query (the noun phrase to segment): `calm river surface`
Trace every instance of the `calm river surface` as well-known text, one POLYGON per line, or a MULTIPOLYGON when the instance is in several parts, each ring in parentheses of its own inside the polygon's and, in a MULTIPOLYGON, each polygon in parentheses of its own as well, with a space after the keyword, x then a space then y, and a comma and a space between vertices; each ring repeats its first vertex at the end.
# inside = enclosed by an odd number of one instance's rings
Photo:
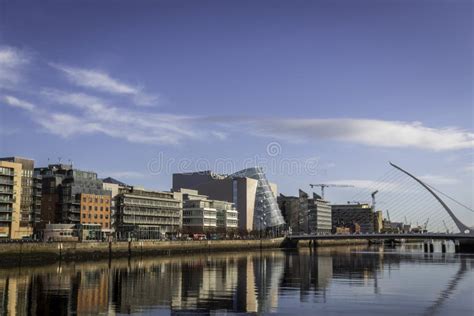
POLYGON ((22 315, 113 314, 147 314, 151 315, 194 314, 278 313, 296 315, 322 314, 379 315, 474 315, 474 256, 449 253, 423 254, 420 245, 408 244, 398 248, 368 247, 352 247, 320 248, 316 250, 275 251, 202 254, 136 258, 94 262, 60 263, 45 266, 6 268, 0 268, 0 314, 22 315))

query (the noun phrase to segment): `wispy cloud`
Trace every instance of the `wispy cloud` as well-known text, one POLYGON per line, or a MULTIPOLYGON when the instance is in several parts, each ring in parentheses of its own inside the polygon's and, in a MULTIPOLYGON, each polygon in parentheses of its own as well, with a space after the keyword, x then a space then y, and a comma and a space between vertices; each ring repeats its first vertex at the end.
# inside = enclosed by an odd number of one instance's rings
POLYGON ((11 88, 21 82, 22 78, 22 74, 24 66, 30 62, 30 58, 28 54, 18 49, 12 47, 4 46, 0 46, 0 88, 11 88))
POLYGON ((204 140, 210 137, 214 139, 221 139, 221 135, 213 131, 208 131, 205 127, 199 126, 199 119, 191 116, 182 116, 146 111, 132 110, 111 105, 107 101, 97 97, 81 93, 72 93, 51 89, 45 89, 41 93, 48 103, 67 106, 66 108, 62 107, 63 111, 70 113, 74 110, 74 114, 59 114, 47 115, 46 123, 40 123, 51 132, 61 136, 69 136, 75 133, 79 134, 90 133, 101 133, 113 137, 127 140, 134 143, 159 144, 177 144, 187 140, 204 140), (78 125, 77 130, 73 128, 67 129, 65 134, 63 129, 67 124, 78 125))
POLYGON ((419 176, 419 180, 420 179, 424 182, 431 185, 447 185, 459 183, 459 180, 448 176, 438 175, 427 174, 425 175, 419 176))
POLYGON ((473 172, 474 172, 474 163, 472 163, 468 164, 468 165, 464 167, 464 171, 473 172))
MULTIPOLYGON (((29 92, 29 96, 35 96, 35 102, 43 104, 41 108, 28 101, 20 100, 16 96, 6 95, 0 100, 10 106, 20 108, 34 114, 31 118, 51 133, 66 137, 78 134, 86 134, 99 133, 136 143, 157 144, 177 144, 187 140, 223 140, 238 134, 255 135, 294 142, 331 141, 375 147, 398 148, 413 148, 425 150, 444 151, 474 148, 474 132, 454 127, 428 127, 419 122, 392 121, 371 119, 336 118, 324 119, 317 118, 307 119, 294 119, 231 117, 193 116, 176 115, 144 110, 155 109, 140 107, 120 107, 115 101, 124 102, 116 96, 128 96, 138 105, 149 105, 157 103, 156 96, 145 92, 138 86, 131 85, 115 78, 100 70, 68 66, 63 64, 49 63, 49 65, 65 75, 68 80, 77 87, 86 88, 87 93, 73 92, 35 87, 42 93, 29 92), (100 98, 90 93, 100 93, 100 98)), ((0 88, 10 85, 17 85, 22 80, 21 69, 31 61, 29 55, 20 50, 10 47, 0 47, 0 88)))
POLYGON ((64 73, 70 82, 78 86, 88 88, 102 92, 118 95, 126 95, 131 96, 135 104, 147 106, 155 104, 159 98, 155 95, 152 95, 144 92, 142 88, 127 84, 111 77, 110 75, 100 70, 88 69, 68 66, 54 63, 50 63, 50 66, 64 73))
POLYGON ((329 184, 344 185, 348 185, 352 186, 357 189, 364 189, 375 190, 379 189, 383 187, 383 190, 391 192, 396 191, 400 189, 400 185, 396 183, 388 182, 383 182, 370 180, 360 179, 347 179, 343 180, 328 181, 325 183, 329 184))
POLYGON ((421 122, 412 122, 390 121, 367 119, 262 119, 260 120, 242 120, 240 124, 246 124, 257 135, 296 142, 316 140, 323 140, 338 141, 377 147, 400 147, 425 149, 438 151, 474 148, 474 133, 462 129, 449 127, 441 128, 426 127, 421 122))
POLYGON ((10 106, 24 109, 29 111, 33 111, 35 109, 35 105, 32 104, 32 103, 22 100, 10 95, 6 95, 1 98, 1 99, 4 103, 10 106))

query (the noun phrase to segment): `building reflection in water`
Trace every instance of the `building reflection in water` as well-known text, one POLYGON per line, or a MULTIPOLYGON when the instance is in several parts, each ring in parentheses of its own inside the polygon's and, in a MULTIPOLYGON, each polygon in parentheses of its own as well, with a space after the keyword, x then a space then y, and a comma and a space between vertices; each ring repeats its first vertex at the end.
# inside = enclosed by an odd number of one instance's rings
POLYGON ((343 281, 353 286, 372 286, 377 294, 377 281, 384 269, 397 269, 403 257, 351 251, 346 248, 321 248, 316 250, 303 249, 298 251, 271 251, 224 254, 200 254, 196 255, 123 259, 96 262, 66 263, 40 267, 0 268, 0 314, 19 315, 39 314, 64 315, 73 313, 82 314, 98 314, 131 313, 146 310, 171 310, 173 314, 196 312, 225 311, 255 313, 277 311, 280 296, 298 293, 300 301, 325 302, 327 288, 334 282, 343 281))

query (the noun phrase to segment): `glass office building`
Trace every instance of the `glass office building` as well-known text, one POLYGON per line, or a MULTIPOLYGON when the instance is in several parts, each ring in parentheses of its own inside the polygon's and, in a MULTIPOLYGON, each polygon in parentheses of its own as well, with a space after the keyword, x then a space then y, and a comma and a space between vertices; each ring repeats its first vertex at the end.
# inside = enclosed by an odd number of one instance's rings
POLYGON ((257 180, 257 184, 255 200, 255 204, 253 222, 253 227, 258 230, 262 230, 268 228, 280 226, 285 224, 285 222, 278 206, 276 198, 264 173, 260 167, 255 167, 242 170, 231 175, 232 178, 239 178, 243 177, 257 180))

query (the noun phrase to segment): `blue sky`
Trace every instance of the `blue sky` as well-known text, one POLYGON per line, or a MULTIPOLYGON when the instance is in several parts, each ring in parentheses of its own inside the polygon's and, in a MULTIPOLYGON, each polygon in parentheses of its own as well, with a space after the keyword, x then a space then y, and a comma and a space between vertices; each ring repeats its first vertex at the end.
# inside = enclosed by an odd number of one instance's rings
POLYGON ((0 5, 0 154, 33 157, 39 165, 71 159, 78 168, 95 170, 102 176, 114 176, 126 182, 156 189, 170 189, 172 172, 208 168, 230 173, 256 159, 267 167, 270 180, 278 183, 280 192, 296 195, 298 187, 309 190, 308 183, 331 182, 357 184, 358 188, 329 190, 327 198, 345 202, 356 190, 365 187, 389 170, 388 161, 394 161, 472 207, 474 146, 472 1, 259 1, 136 1, 4 1, 0 5), (292 165, 290 172, 280 166, 285 163, 292 165))

